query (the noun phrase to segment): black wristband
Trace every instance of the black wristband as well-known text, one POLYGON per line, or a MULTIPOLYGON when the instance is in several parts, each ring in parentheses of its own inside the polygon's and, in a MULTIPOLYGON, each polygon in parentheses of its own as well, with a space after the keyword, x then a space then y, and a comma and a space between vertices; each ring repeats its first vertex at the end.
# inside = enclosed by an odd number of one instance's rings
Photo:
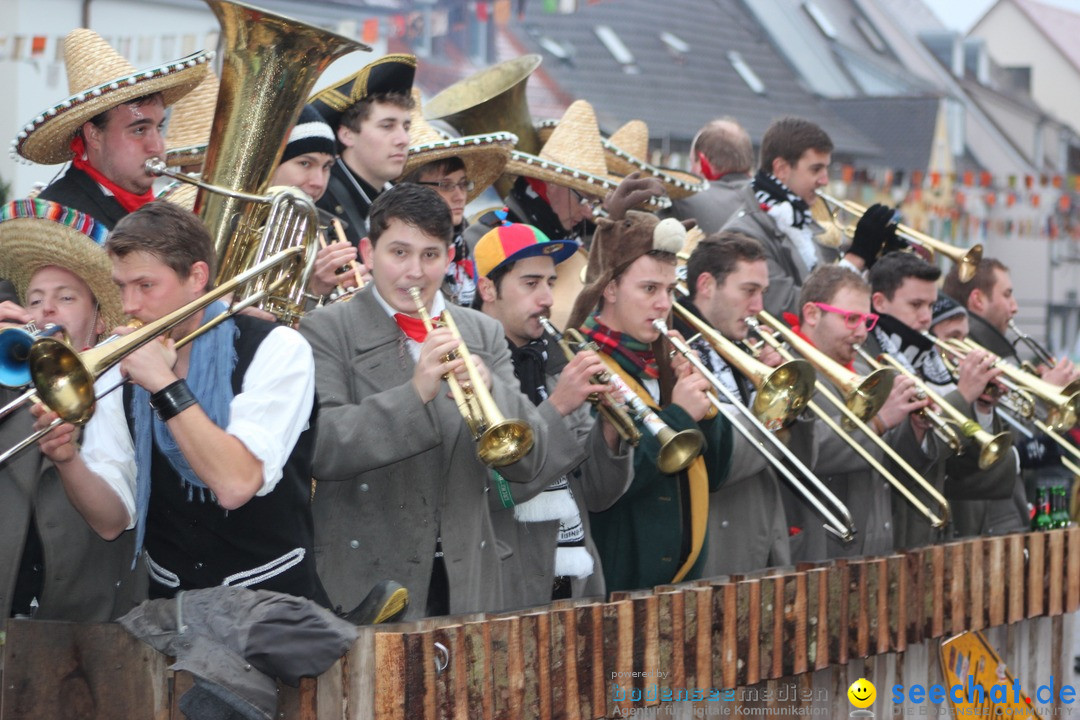
POLYGON ((191 406, 197 404, 197 400, 191 392, 185 380, 181 379, 152 394, 149 401, 151 406, 156 412, 162 422, 166 422, 191 406))

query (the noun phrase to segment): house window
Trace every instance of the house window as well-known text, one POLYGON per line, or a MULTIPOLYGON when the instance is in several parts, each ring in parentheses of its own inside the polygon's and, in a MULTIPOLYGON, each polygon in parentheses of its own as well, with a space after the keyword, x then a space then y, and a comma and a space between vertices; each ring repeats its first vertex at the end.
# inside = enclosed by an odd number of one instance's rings
POLYGON ((830 40, 835 40, 837 37, 836 29, 823 10, 815 3, 810 0, 805 0, 802 6, 804 10, 814 22, 822 33, 830 40))
POLYGON ((674 34, 665 31, 660 33, 659 38, 670 50, 680 54, 686 54, 690 52, 690 48, 689 44, 674 34))
POLYGON ((766 89, 764 84, 749 65, 745 62, 740 53, 733 51, 728 51, 727 56, 733 67, 750 89, 755 93, 760 95, 765 93, 766 89))
POLYGON ((634 56, 611 27, 604 25, 598 25, 593 29, 596 35, 618 63, 622 66, 625 73, 632 74, 638 74, 639 70, 636 65, 634 56))

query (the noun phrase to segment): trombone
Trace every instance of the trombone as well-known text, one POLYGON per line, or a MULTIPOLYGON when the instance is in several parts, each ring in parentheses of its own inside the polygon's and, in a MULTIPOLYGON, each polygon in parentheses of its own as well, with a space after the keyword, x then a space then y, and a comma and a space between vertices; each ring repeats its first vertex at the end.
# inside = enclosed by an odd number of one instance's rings
MULTIPOLYGON (((874 430, 867 426, 862 416, 822 383, 818 380, 816 387, 818 394, 826 398, 843 416, 845 424, 859 430, 916 483, 940 508, 940 516, 934 512, 865 448, 856 441, 814 401, 810 401, 807 407, 818 416, 825 425, 840 437, 918 511, 926 517, 933 528, 943 528, 947 522, 950 512, 949 504, 945 497, 878 435, 874 430)), ((823 361, 830 367, 838 364, 819 351, 766 312, 761 310, 758 318, 746 318, 747 324, 757 331, 762 340, 778 351, 784 357, 790 359, 792 355, 778 339, 760 329, 763 321, 806 357, 813 357, 812 364, 823 361)), ((893 373, 885 369, 883 378, 888 378, 885 396, 891 391, 893 373)))
POLYGON ((924 411, 926 416, 934 426, 935 431, 956 453, 964 452, 965 441, 956 434, 957 429, 963 437, 974 441, 980 448, 978 463, 979 469, 986 469, 997 463, 1011 447, 1011 435, 1005 431, 994 436, 982 428, 978 422, 969 418, 950 404, 892 355, 884 353, 876 359, 872 357, 860 346, 857 351, 871 367, 889 366, 913 380, 921 394, 925 394, 940 411, 935 412, 928 409, 924 411))
MULTIPOLYGON (((939 240, 903 224, 898 224, 896 234, 910 245, 922 248, 931 254, 931 258, 936 252, 944 255, 958 265, 958 271, 961 282, 969 282, 974 275, 983 254, 983 245, 976 244, 967 249, 959 248, 939 240)), ((836 215, 839 210, 861 219, 868 208, 852 201, 838 199, 819 190, 818 195, 826 204, 835 224, 847 233, 848 227, 837 220, 836 215)))
MULTIPOLYGON (((786 479, 792 488, 826 520, 825 528, 846 543, 853 541, 856 530, 849 509, 771 431, 780 427, 782 423, 776 422, 770 427, 763 423, 756 401, 754 411, 747 407, 704 364, 687 343, 671 333, 664 320, 653 320, 654 327, 666 337, 674 349, 685 357, 709 383, 727 399, 726 403, 722 402, 712 393, 707 394, 711 403, 751 445, 757 449, 777 472, 786 479), (765 447, 736 416, 735 412, 742 414, 818 492, 836 511, 831 510, 786 466, 765 447)), ((790 387, 774 395, 775 387, 759 383, 758 396, 773 395, 773 400, 762 405, 766 419, 773 416, 780 405, 783 415, 789 415, 792 419, 806 406, 813 391, 813 370, 806 361, 791 360, 773 372, 767 380, 787 381, 790 387)), ((714 334, 726 343, 733 344, 713 329, 694 317, 710 334, 701 333, 711 344, 714 334)), ((690 313, 676 304, 686 315, 690 313)), ((747 357, 742 360, 754 360, 747 357)), ((736 368, 742 370, 728 360, 736 368)))
MULTIPOLYGON (((532 449, 534 441, 533 432, 528 424, 518 419, 506 419, 499 410, 482 378, 448 309, 444 309, 441 318, 441 324, 449 329, 458 341, 458 345, 454 353, 463 360, 469 379, 469 385, 464 388, 453 373, 448 373, 445 377, 457 406, 477 443, 477 455, 484 464, 494 468, 503 467, 518 461, 532 449)), ((419 287, 413 287, 408 290, 427 331, 431 332, 435 326, 421 297, 419 287)))
POLYGON ((1046 365, 1051 369, 1056 366, 1056 360, 1052 354, 1041 344, 1029 335, 1020 330, 1012 317, 1008 321, 1008 328, 1012 330, 1018 337, 1012 343, 1015 348, 1016 342, 1023 342, 1033 353, 1038 361, 1046 365))
MULTIPOLYGON (((589 400, 599 413, 603 415, 616 430, 622 439, 634 447, 638 445, 641 435, 632 418, 620 402, 610 393, 590 395, 589 400)), ((564 333, 559 332, 547 317, 539 316, 539 321, 544 329, 559 345, 568 361, 573 359, 575 353, 584 350, 597 350, 596 344, 586 341, 577 329, 571 328, 564 333)), ((612 382, 611 373, 604 371, 594 375, 591 380, 597 384, 608 384, 612 382)))
MULTIPOLYGON (((59 416, 51 424, 35 432, 0 455, 0 465, 65 422, 83 426, 92 416, 96 408, 96 400, 114 391, 126 382, 125 378, 96 394, 94 384, 99 377, 134 351, 177 326, 218 299, 231 293, 239 286, 288 262, 295 264, 304 248, 292 247, 278 253, 171 313, 124 336, 113 336, 94 347, 82 352, 75 351, 68 343, 53 337, 41 338, 30 347, 28 361, 35 393, 47 407, 59 416)), ((287 276, 283 275, 261 291, 234 304, 223 313, 209 320, 176 343, 176 349, 189 343, 241 310, 257 303, 286 282, 287 276)), ((22 397, 30 399, 29 392, 22 397)))

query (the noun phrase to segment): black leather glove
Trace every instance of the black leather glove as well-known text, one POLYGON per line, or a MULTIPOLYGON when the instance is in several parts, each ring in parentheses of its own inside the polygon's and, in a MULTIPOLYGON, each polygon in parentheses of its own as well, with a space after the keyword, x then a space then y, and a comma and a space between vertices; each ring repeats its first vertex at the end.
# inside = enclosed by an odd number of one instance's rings
MULTIPOLYGON (((860 258, 864 261, 866 269, 869 269, 887 246, 898 242, 896 236, 896 225, 893 221, 894 209, 879 203, 871 206, 858 221, 851 246, 847 251, 860 258)), ((903 247, 902 243, 897 247, 903 247)))
POLYGON ((1056 465, 1060 460, 1061 455, 1056 443, 1045 434, 1039 433, 1034 436, 1015 444, 1020 460, 1021 468, 1030 469, 1056 465))
POLYGON ((634 172, 624 178, 614 190, 609 192, 604 201, 604 207, 612 220, 620 220, 624 218, 627 210, 633 209, 647 202, 654 197, 665 195, 664 185, 654 177, 642 177, 641 172, 634 172))

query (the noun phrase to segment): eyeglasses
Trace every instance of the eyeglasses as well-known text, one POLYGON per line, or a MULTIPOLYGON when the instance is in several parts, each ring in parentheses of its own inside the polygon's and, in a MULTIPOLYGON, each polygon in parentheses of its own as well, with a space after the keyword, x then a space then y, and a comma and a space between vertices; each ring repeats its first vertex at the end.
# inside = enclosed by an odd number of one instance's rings
POLYGON ((466 192, 470 192, 474 189, 475 184, 472 180, 464 179, 456 182, 448 179, 443 179, 439 181, 418 181, 418 184, 435 187, 444 192, 451 192, 456 189, 466 192))
POLYGON ((571 191, 577 199, 580 204, 587 207, 595 213, 595 212, 602 202, 600 199, 591 197, 580 193, 578 190, 571 188, 571 191))
POLYGON ((860 324, 864 325, 867 331, 872 330, 877 324, 879 317, 876 313, 863 313, 845 310, 820 302, 814 302, 813 305, 826 312, 838 314, 843 316, 845 325, 849 329, 856 329, 860 324))

